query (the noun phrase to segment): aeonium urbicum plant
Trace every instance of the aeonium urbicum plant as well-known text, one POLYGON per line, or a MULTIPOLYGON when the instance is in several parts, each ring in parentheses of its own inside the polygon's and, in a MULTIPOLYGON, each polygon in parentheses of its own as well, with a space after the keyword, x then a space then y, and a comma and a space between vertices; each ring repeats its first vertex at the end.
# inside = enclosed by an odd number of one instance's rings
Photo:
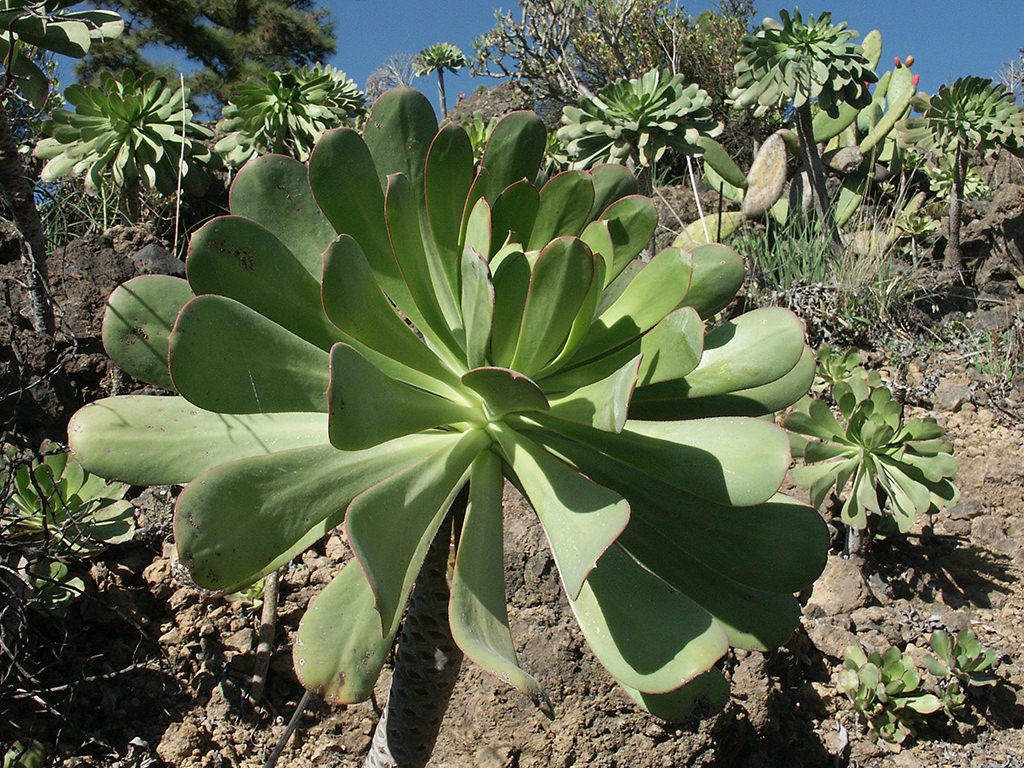
MULTIPOLYGON (((457 541, 450 594, 440 601, 441 621, 471 660, 543 703, 541 683, 518 663, 507 621, 502 560, 502 489, 506 477, 522 491, 537 512, 572 609, 591 647, 617 681, 642 705, 666 719, 686 713, 697 691, 721 696, 724 680, 713 664, 732 646, 769 649, 785 641, 798 621, 795 593, 813 581, 824 565, 827 531, 815 511, 777 493, 790 459, 785 432, 760 417, 795 402, 812 382, 814 363, 796 316, 783 309, 760 309, 706 330, 705 322, 730 301, 743 280, 742 259, 724 246, 662 250, 647 265, 634 260, 653 232, 656 216, 651 200, 634 195, 635 179, 620 165, 556 174, 539 190, 532 185, 547 141, 542 121, 533 113, 512 113, 496 124, 478 167, 467 133, 454 123, 441 127, 424 96, 398 88, 377 101, 362 133, 343 128, 325 134, 306 166, 278 155, 253 160, 240 171, 231 190, 231 215, 214 220, 192 237, 185 280, 152 275, 128 281, 111 296, 103 330, 107 350, 128 373, 178 394, 108 398, 81 409, 68 427, 73 448, 90 471, 140 484, 188 483, 177 503, 174 528, 179 556, 203 588, 234 591, 269 573, 341 525, 355 557, 310 605, 297 635, 295 666, 304 685, 334 703, 367 699, 396 637, 410 593, 437 560, 443 577, 453 539, 457 541)), ((405 679, 396 668, 391 699, 405 679)))

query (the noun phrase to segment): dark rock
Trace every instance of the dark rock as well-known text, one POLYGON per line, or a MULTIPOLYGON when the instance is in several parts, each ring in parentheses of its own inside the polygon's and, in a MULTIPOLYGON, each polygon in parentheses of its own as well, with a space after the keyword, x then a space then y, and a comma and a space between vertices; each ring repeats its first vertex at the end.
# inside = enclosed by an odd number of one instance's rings
POLYGON ((522 110, 528 110, 533 108, 532 100, 520 91, 510 82, 503 82, 493 88, 476 91, 469 96, 462 98, 449 110, 447 120, 461 123, 462 118, 472 118, 475 113, 479 112, 484 121, 503 116, 513 111, 522 110))
POLYGON ((21 237, 20 233, 13 223, 6 218, 0 217, 0 264, 6 264, 19 261, 21 256, 21 237))
POLYGON ((963 405, 971 401, 971 391, 965 386, 954 383, 947 379, 943 379, 937 386, 933 399, 932 405, 935 410, 946 412, 955 412, 961 409, 963 405))
POLYGON ((164 247, 156 243, 150 243, 131 255, 131 259, 141 274, 162 274, 183 277, 185 273, 185 263, 174 256, 164 247))
POLYGON ((965 321, 966 326, 972 331, 979 334, 1000 333, 1010 328, 1015 320, 1015 315, 1005 306, 979 311, 965 321))
POLYGON ((843 659, 847 648, 858 644, 857 635, 824 619, 805 621, 805 627, 811 643, 821 652, 834 659, 843 659))
POLYGON ((833 616, 837 614, 846 613, 866 605, 869 599, 869 592, 860 567, 860 561, 856 558, 846 558, 832 555, 829 559, 822 574, 815 583, 808 604, 808 609, 815 605, 826 616, 833 616))

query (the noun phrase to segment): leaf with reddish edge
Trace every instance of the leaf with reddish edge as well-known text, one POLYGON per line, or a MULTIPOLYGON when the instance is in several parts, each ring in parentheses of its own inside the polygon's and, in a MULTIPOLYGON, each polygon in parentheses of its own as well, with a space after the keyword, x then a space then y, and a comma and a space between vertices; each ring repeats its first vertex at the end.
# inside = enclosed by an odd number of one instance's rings
POLYGON ((531 266, 522 251, 510 252, 493 271, 493 281, 495 296, 494 313, 490 345, 490 360, 495 366, 507 367, 515 352, 522 323, 523 311, 529 290, 531 277, 531 266))
POLYGON ((467 195, 474 179, 474 169, 472 145, 465 130, 456 123, 444 124, 433 139, 427 155, 425 168, 426 200, 433 240, 443 256, 442 261, 449 269, 449 280, 454 287, 458 285, 458 259, 462 252, 461 227, 467 195))
POLYGON ((479 394, 485 402, 491 417, 500 418, 509 413, 527 411, 548 411, 548 401, 541 389, 527 376, 507 368, 491 367, 480 367, 469 371, 461 377, 463 384, 479 394))
POLYGON ((592 481, 527 437, 504 426, 492 424, 492 432, 499 442, 503 453, 542 523, 565 589, 570 599, 575 599, 598 560, 626 526, 630 515, 629 504, 619 494, 592 481))
POLYGON ((617 545, 613 545, 603 556, 584 584, 578 597, 570 600, 570 605, 591 648, 612 675, 627 686, 649 693, 664 693, 672 691, 710 669, 728 650, 729 642, 725 632, 704 609, 640 566, 617 545))
POLYGON ((588 222, 594 198, 594 185, 592 177, 584 171, 566 171, 551 178, 540 190, 538 210, 531 231, 527 250, 539 250, 544 248, 555 239, 565 236, 577 237, 588 222))
POLYGON ((86 469, 103 477, 119 479, 137 485, 169 485, 189 482, 202 472, 226 461, 327 442, 327 417, 326 413, 298 413, 231 415, 202 410, 181 397, 132 395, 101 399, 82 408, 70 419, 68 430, 70 449, 86 469))
POLYGON ((704 346, 704 324, 697 312, 692 307, 686 306, 672 312, 641 338, 642 361, 640 368, 638 385, 643 386, 666 380, 680 378, 692 372, 700 362, 704 346))
POLYGON ((293 661, 296 674, 303 687, 333 704, 350 704, 368 699, 391 649, 400 621, 399 613, 382 634, 379 615, 374 609, 374 594, 359 563, 353 560, 346 564, 343 569, 320 594, 313 598, 300 622, 293 650, 293 661))
POLYGON ((480 199, 484 199, 488 180, 486 169, 480 168, 477 172, 466 198, 462 219, 459 242, 465 243, 466 236, 466 232, 471 214, 480 199))
POLYGON ((657 223, 657 213, 649 198, 633 195, 621 199, 609 206, 602 214, 600 218, 608 222, 609 230, 615 249, 612 269, 605 275, 606 285, 612 282, 629 263, 637 257, 653 236, 657 223))
MULTIPOLYGON (((781 494, 775 494, 761 504, 739 507, 718 503, 696 495, 683 483, 662 477, 643 454, 635 462, 628 450, 617 451, 618 435, 592 430, 584 442, 565 428, 563 423, 542 432, 530 429, 529 436, 601 484, 637 502, 631 516, 642 518, 706 566, 741 584, 772 592, 789 593, 803 589, 820 574, 826 560, 828 533, 821 516, 813 509, 781 494)), ((777 468, 767 468, 765 475, 768 481, 778 478, 777 468)))
POLYGON ((568 361, 570 364, 583 362, 614 350, 631 342, 656 325, 680 306, 688 289, 691 273, 690 254, 678 248, 667 248, 658 254, 636 274, 616 301, 598 315, 581 342, 568 361))
MULTIPOLYGON (((387 176, 400 173, 409 179, 417 211, 421 212, 424 224, 428 226, 425 202, 425 170, 427 155, 438 129, 436 116, 427 98, 413 88, 401 87, 389 90, 375 102, 365 124, 364 139, 376 166, 380 187, 385 188, 387 176)), ((426 228, 423 233, 430 234, 426 228)))
POLYGON ((594 183, 595 195, 589 218, 594 220, 599 219, 609 206, 620 199, 635 195, 637 191, 636 177, 625 167, 619 164, 610 163, 596 166, 589 171, 594 183))
POLYGON ((171 391, 175 390, 168 368, 168 339, 177 316, 183 306, 195 296, 188 283, 180 278, 164 275, 144 275, 130 280, 116 288, 109 298, 103 320, 101 334, 104 348, 117 365, 131 376, 171 391))
POLYGON ((518 111, 507 114, 495 125, 482 157, 481 166, 487 170, 488 179, 486 195, 489 202, 493 203, 505 188, 524 178, 532 182, 536 177, 546 145, 547 133, 542 120, 534 112, 518 111))
POLYGON ((630 398, 637 381, 637 374, 642 358, 638 356, 627 362, 624 366, 607 378, 575 390, 559 398, 552 398, 550 412, 552 416, 589 425, 601 430, 621 433, 627 418, 630 398))
POLYGON ((693 274, 685 302, 687 306, 693 307, 703 319, 707 319, 726 307, 731 302, 742 285, 744 277, 744 260, 734 251, 726 246, 713 243, 695 247, 692 251, 693 274))
POLYGON ((490 442, 482 430, 472 430, 461 434, 447 446, 428 455, 357 496, 350 505, 345 520, 347 538, 374 592, 376 609, 381 622, 377 630, 383 635, 400 616, 429 546, 451 503, 463 484, 472 461, 490 442))
POLYGON ((305 165, 290 157, 272 154, 250 159, 237 174, 230 188, 229 207, 233 214, 246 217, 258 222, 277 237, 314 278, 319 279, 321 268, 320 256, 336 235, 335 229, 321 211, 310 187, 309 173, 305 165))
POLYGON ((661 529, 650 525, 641 511, 642 501, 633 499, 635 513, 631 523, 619 538, 617 544, 644 568, 693 601, 711 615, 727 635, 732 646, 750 650, 765 650, 784 644, 799 623, 800 605, 791 593, 773 592, 741 584, 702 563, 687 551, 685 543, 679 543, 677 531, 673 537, 661 529))
POLYGON ((384 197, 370 151, 357 132, 347 128, 339 128, 327 132, 316 145, 309 158, 309 182, 317 204, 338 234, 348 234, 359 243, 383 290, 407 314, 412 300, 391 248, 384 216, 384 197))
POLYGON ((481 198, 473 208, 468 219, 464 239, 464 249, 471 249, 489 259, 491 254, 492 232, 492 220, 490 207, 485 199, 481 198))
POLYGON ((178 498, 174 521, 175 540, 181 560, 190 568, 197 583, 208 589, 233 591, 259 578, 281 553, 289 550, 312 529, 321 530, 325 521, 333 523, 326 530, 340 524, 350 502, 359 494, 420 460, 425 454, 444 449, 458 440, 456 435, 439 433, 427 435, 409 435, 362 451, 340 451, 327 444, 247 458, 218 465, 191 482, 178 498))
POLYGON ((697 676, 681 687, 669 692, 656 694, 642 692, 623 684, 619 683, 630 697, 639 705, 655 716, 668 722, 679 722, 690 716, 698 705, 702 704, 712 711, 719 711, 729 699, 729 684, 720 670, 714 667, 707 672, 697 676))
POLYGON ((585 244, 576 238, 562 237, 551 242, 542 250, 533 268, 515 352, 509 367, 530 375, 541 369, 558 355, 564 344, 592 284, 594 273, 594 258, 585 244))
POLYGON ((398 261, 406 284, 418 310, 426 325, 416 324, 420 331, 436 340, 452 354, 461 352, 456 340, 462 329, 462 320, 459 314, 454 290, 436 253, 425 248, 415 211, 415 194, 409 179, 399 173, 388 177, 385 204, 388 231, 393 251, 398 261))
POLYGON ((216 294, 236 300, 325 351, 342 338, 324 312, 319 300, 321 289, 318 275, 314 278, 282 242, 256 222, 240 216, 221 216, 207 223, 191 237, 187 265, 189 283, 196 294, 216 294))
POLYGON ((330 357, 330 385, 327 391, 330 442, 338 449, 348 451, 368 448, 401 436, 444 425, 482 419, 482 411, 465 403, 457 403, 403 383, 382 373, 348 344, 339 343, 332 349, 330 357))
POLYGON ((684 395, 645 399, 639 403, 635 397, 630 410, 631 418, 654 420, 679 420, 731 415, 752 416, 762 416, 779 411, 794 404, 809 390, 815 374, 816 360, 814 353, 809 347, 805 347, 804 353, 790 372, 775 380, 759 386, 735 391, 692 398, 684 395))
POLYGON ((633 398, 636 403, 673 398, 695 398, 711 395, 718 395, 771 383, 793 370, 805 351, 803 324, 791 311, 775 307, 754 310, 711 329, 705 334, 703 354, 697 367, 684 377, 639 388, 633 398), (766 344, 766 339, 772 339, 772 344, 766 344))
POLYGON ((476 250, 468 249, 462 255, 462 286, 461 309, 464 320, 466 339, 466 362, 472 369, 484 365, 489 344, 494 313, 495 292, 489 268, 485 259, 476 250))
POLYGON ((521 244, 528 243, 537 214, 539 203, 539 191, 528 181, 523 179, 504 189, 494 203, 492 211, 492 235, 489 253, 495 253, 509 238, 521 244))
POLYGON ((327 353, 238 302, 222 296, 204 295, 190 301, 179 314, 170 338, 170 369, 172 381, 183 396, 201 408, 224 413, 262 413, 324 411, 328 405, 324 393, 328 384, 327 353))
POLYGON ((517 660, 508 620, 504 579, 502 530, 503 480, 501 461, 492 451, 484 450, 474 461, 470 471, 470 494, 458 547, 452 583, 449 616, 453 638, 466 655, 490 673, 526 694, 548 714, 552 710, 538 681, 522 670, 517 660))
POLYGON ((396 313, 378 285, 358 243, 347 235, 341 235, 324 254, 323 306, 332 322, 351 339, 352 344, 386 374, 433 392, 440 390, 451 393, 457 382, 457 377, 396 313))

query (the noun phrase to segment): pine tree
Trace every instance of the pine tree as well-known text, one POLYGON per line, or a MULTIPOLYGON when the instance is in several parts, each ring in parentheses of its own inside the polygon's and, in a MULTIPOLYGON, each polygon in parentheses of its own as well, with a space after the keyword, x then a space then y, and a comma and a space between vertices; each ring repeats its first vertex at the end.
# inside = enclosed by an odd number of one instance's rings
POLYGON ((127 21, 126 33, 120 38, 103 45, 96 45, 79 67, 77 74, 87 81, 104 70, 143 72, 151 70, 172 75, 177 68, 154 62, 143 49, 148 45, 166 46, 195 63, 196 67, 186 78, 194 96, 205 105, 220 106, 228 99, 234 86, 263 67, 278 69, 321 61, 334 52, 336 44, 330 12, 309 0, 120 0, 107 0, 98 4, 118 11, 127 21))

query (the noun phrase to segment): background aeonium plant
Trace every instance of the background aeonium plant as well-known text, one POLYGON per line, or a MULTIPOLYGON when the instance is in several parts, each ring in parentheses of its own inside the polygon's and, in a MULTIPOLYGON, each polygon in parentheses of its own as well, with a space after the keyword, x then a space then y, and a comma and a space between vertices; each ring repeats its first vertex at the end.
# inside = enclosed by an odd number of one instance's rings
POLYGON ((137 77, 126 71, 117 78, 104 71, 97 86, 74 84, 65 89, 64 98, 75 110, 54 110, 52 117, 52 137, 40 141, 35 148, 35 155, 48 161, 41 171, 42 180, 49 181, 68 174, 83 175, 86 189, 94 192, 107 178, 124 189, 126 208, 132 220, 137 222, 139 214, 139 193, 142 188, 157 190, 168 196, 176 192, 180 173, 182 186, 194 194, 201 194, 208 182, 207 167, 219 164, 203 140, 214 137, 211 130, 193 120, 193 111, 187 106, 189 94, 188 88, 168 84, 164 78, 149 72, 137 77))
POLYGON ((364 98, 354 82, 344 72, 328 65, 317 64, 280 72, 265 69, 242 85, 223 110, 223 117, 217 128, 228 133, 213 147, 231 167, 239 167, 255 155, 271 153, 285 154, 302 161, 306 161, 315 144, 327 130, 349 124, 365 112, 364 98))
MULTIPOLYGON (((593 651, 636 701, 664 718, 686 713, 698 692, 721 697, 725 680, 713 665, 730 647, 771 648, 785 641, 799 618, 794 593, 813 581, 823 567, 828 535, 815 511, 777 493, 790 459, 785 432, 760 417, 795 402, 809 387, 815 365, 797 318, 785 309, 759 309, 705 331, 705 321, 730 301, 743 280, 742 260, 725 246, 663 250, 647 265, 634 260, 654 230, 656 216, 651 200, 634 195, 635 179, 620 165, 557 174, 539 190, 531 184, 545 151, 545 126, 533 113, 512 113, 496 125, 478 168, 467 133, 454 123, 441 127, 424 96, 398 88, 376 102, 362 135, 348 128, 327 133, 304 165, 275 155, 245 165, 231 188, 231 215, 210 222, 191 239, 187 281, 161 276, 136 277, 112 294, 102 336, 112 358, 130 374, 179 394, 111 397, 83 408, 68 426, 72 448, 90 471, 140 484, 190 483, 178 499, 174 528, 179 555, 201 587, 231 591, 254 582, 341 525, 355 556, 307 610, 294 650, 302 684, 335 703, 368 698, 399 629, 409 595, 429 573, 441 574, 440 623, 472 660, 542 703, 540 682, 519 666, 507 622, 502 560, 502 489, 506 477, 524 493, 540 518, 570 604, 593 651), (444 575, 453 538, 457 543, 450 602, 444 575)), ((386 718, 423 714, 424 706, 396 710, 390 703, 374 747, 407 730, 386 718)), ((390 702, 405 694, 396 668, 390 702)), ((429 754, 440 716, 420 748, 429 754)))
POLYGON ((870 84, 877 82, 878 78, 862 47, 853 41, 860 33, 846 28, 845 22, 833 26, 831 13, 809 16, 806 23, 797 8, 792 13, 780 9, 780 21, 766 17, 760 28, 742 40, 735 69, 737 81, 728 99, 735 107, 752 108, 757 117, 772 108, 784 108, 790 101, 795 109, 797 133, 810 177, 816 213, 830 237, 834 255, 841 256, 842 246, 827 195, 823 165, 814 138, 811 101, 815 100, 821 110, 831 117, 838 116, 840 106, 866 107, 871 101, 870 84))

